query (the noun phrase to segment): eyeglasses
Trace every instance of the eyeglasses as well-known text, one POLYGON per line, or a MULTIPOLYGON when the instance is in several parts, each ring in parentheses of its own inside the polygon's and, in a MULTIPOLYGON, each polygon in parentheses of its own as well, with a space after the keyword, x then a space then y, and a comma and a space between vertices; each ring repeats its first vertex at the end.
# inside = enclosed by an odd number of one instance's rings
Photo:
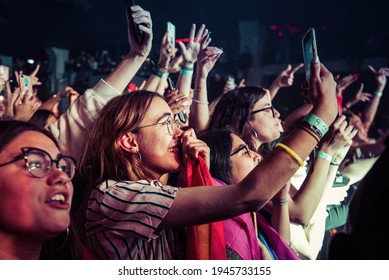
POLYGON ((267 111, 267 113, 270 109, 272 113, 273 118, 274 116, 275 118, 275 114, 274 107, 272 106, 270 106, 265 108, 257 110, 251 112, 251 115, 255 114, 262 111, 267 111))
POLYGON ((24 158, 26 166, 30 174, 34 177, 40 178, 44 177, 48 175, 54 162, 58 170, 65 173, 71 180, 74 176, 76 167, 76 161, 74 158, 67 156, 59 155, 56 160, 52 159, 52 158, 46 151, 36 148, 23 147, 25 148, 21 148, 22 154, 18 155, 12 160, 6 163, 0 164, 0 168, 4 166, 17 161, 24 158))
POLYGON ((147 127, 156 126, 157 126, 157 130, 158 129, 164 125, 168 126, 167 127, 168 133, 172 136, 175 129, 176 128, 180 128, 180 124, 179 124, 178 120, 173 119, 173 117, 171 116, 169 116, 166 121, 158 123, 147 125, 139 127, 138 128, 138 129, 147 127))
POLYGON ((243 145, 241 146, 235 151, 230 155, 231 157, 236 154, 243 150, 245 150, 244 153, 238 155, 243 156, 245 154, 246 154, 251 158, 252 156, 250 152, 250 150, 248 146, 247 145, 243 145))

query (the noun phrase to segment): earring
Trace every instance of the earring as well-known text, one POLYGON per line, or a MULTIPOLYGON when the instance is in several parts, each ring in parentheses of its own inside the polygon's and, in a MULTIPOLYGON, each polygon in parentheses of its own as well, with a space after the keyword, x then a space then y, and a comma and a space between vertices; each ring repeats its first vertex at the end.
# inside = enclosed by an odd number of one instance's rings
POLYGON ((54 254, 58 252, 62 249, 63 249, 67 242, 69 237, 70 232, 69 228, 66 228, 66 236, 64 241, 59 248, 55 250, 52 254, 54 254))
POLYGON ((139 161, 142 162, 142 158, 140 152, 137 153, 137 154, 139 158, 139 161))
POLYGON ((258 134, 254 129, 253 131, 254 137, 257 138, 258 138, 258 134))

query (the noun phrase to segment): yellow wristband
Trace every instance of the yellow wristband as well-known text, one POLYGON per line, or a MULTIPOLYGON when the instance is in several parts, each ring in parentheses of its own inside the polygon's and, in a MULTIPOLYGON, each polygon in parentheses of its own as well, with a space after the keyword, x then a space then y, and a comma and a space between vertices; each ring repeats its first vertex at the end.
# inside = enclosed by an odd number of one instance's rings
POLYGON ((302 167, 304 166, 304 162, 303 161, 294 151, 284 144, 282 143, 278 143, 277 142, 276 147, 280 148, 286 152, 298 163, 300 167, 302 167))

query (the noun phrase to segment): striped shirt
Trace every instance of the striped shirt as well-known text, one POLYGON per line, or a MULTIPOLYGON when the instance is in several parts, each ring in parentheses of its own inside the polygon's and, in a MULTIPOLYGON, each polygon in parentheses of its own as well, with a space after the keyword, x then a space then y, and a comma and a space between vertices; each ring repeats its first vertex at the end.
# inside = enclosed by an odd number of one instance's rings
POLYGON ((169 210, 174 200, 178 188, 161 184, 157 180, 150 183, 144 180, 138 181, 116 181, 108 180, 103 183, 92 191, 88 202, 86 226, 87 246, 99 259, 129 259, 140 260, 144 259, 153 260, 174 259, 179 257, 175 254, 178 250, 179 246, 177 245, 178 239, 174 230, 165 230, 155 233, 156 229, 169 210))

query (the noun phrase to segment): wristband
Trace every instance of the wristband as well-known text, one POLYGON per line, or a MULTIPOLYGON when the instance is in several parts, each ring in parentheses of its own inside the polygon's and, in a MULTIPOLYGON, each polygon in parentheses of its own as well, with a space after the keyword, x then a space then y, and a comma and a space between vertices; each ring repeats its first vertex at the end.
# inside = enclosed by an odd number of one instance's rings
POLYGON ((180 63, 180 67, 182 70, 193 71, 193 68, 185 66, 181 64, 180 63))
POLYGON ((282 143, 278 143, 277 142, 276 147, 280 148, 290 155, 299 165, 301 167, 305 166, 304 165, 304 162, 302 160, 294 151, 284 144, 282 143))
POLYGON ((331 164, 332 160, 332 156, 324 152, 320 151, 318 151, 316 155, 317 158, 321 158, 326 160, 330 162, 331 164))
POLYGON ((287 198, 285 199, 281 199, 273 198, 272 201, 274 204, 281 206, 287 205, 288 204, 288 200, 287 198))
POLYGON ((377 92, 374 92, 374 96, 379 97, 380 97, 384 94, 383 93, 379 91, 375 91, 377 92))
POLYGON ((189 76, 193 74, 193 70, 189 70, 181 69, 180 72, 181 75, 184 76, 189 76))
POLYGON ((325 135, 328 131, 329 129, 327 125, 322 119, 315 115, 311 113, 310 113, 302 120, 307 122, 310 124, 317 129, 319 133, 320 131, 321 137, 325 135))

